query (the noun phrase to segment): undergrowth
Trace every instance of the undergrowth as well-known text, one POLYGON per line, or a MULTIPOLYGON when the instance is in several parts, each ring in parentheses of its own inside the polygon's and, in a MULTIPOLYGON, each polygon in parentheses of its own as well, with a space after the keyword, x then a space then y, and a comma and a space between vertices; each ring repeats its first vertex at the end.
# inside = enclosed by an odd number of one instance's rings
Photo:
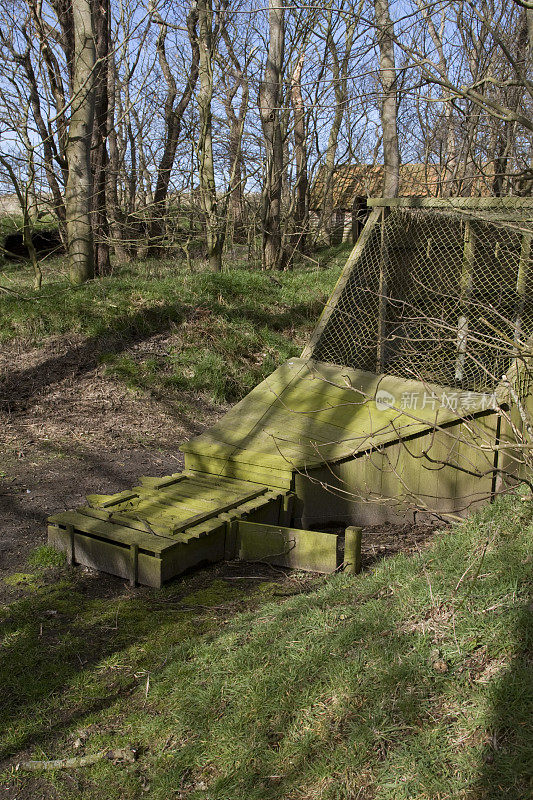
POLYGON ((28 588, 21 599, 2 609, 2 645, 0 755, 7 760, 2 779, 13 795, 70 798, 226 800, 354 800, 358 798, 382 800, 523 800, 531 795, 532 755, 531 629, 532 503, 508 496, 449 531, 445 531, 415 556, 399 555, 382 561, 363 576, 337 575, 309 580, 296 575, 290 584, 205 576, 203 585, 194 584, 200 574, 173 582, 161 590, 125 590, 115 597, 89 598, 72 569, 55 568, 53 584, 28 588), (23 758, 51 759, 94 753, 107 748, 133 748, 138 755, 135 764, 116 764, 102 758, 96 765, 34 775, 13 767, 23 758))
POLYGON ((171 261, 133 262, 126 267, 116 269, 112 275, 95 280, 74 289, 67 284, 64 261, 58 260, 46 267, 44 288, 38 293, 31 289, 31 272, 19 266, 5 267, 0 274, 0 343, 18 338, 39 346, 50 336, 81 336, 97 352, 107 371, 134 389, 155 390, 162 393, 184 389, 209 395, 213 400, 229 402, 241 397, 283 361, 298 354, 335 282, 350 246, 322 253, 320 269, 315 265, 275 274, 246 268, 243 264, 233 264, 231 269, 218 274, 187 271, 182 263, 171 261))

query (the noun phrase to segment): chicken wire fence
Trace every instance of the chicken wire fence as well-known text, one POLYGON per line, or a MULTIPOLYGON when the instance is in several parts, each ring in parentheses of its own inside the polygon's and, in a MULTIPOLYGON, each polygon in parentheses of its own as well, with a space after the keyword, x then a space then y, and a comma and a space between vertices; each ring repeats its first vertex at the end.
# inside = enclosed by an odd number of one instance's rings
POLYGON ((441 208, 392 208, 372 229, 343 289, 326 312, 326 321, 312 351, 312 358, 359 369, 453 386, 472 391, 491 391, 533 332, 533 272, 531 268, 533 225, 533 215, 527 211, 515 214, 441 208))

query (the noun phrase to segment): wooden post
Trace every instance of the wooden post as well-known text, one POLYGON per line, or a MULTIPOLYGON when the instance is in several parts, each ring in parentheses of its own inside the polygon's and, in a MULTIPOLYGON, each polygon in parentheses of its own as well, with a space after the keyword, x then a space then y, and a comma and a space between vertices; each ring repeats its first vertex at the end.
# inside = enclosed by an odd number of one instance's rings
POLYGON ((225 541, 224 550, 224 560, 232 560, 236 558, 237 551, 238 529, 238 520, 232 518, 228 515, 224 515, 227 516, 226 523, 225 541))
POLYGON ((361 570, 362 563, 361 554, 362 532, 362 528, 353 526, 348 526, 345 531, 344 571, 349 574, 358 574, 361 570))
POLYGON ((282 497, 282 504, 280 510, 279 520, 279 524, 285 526, 290 526, 292 521, 292 514, 294 502, 295 495, 291 491, 282 497))
POLYGON ((131 544, 130 547, 130 586, 135 587, 138 581, 138 544, 131 544))
POLYGON ((387 215, 387 209, 383 207, 381 223, 381 239, 380 254, 379 277, 378 300, 377 341, 376 364, 376 373, 379 374, 384 371, 385 365, 385 350, 387 333, 386 328, 387 300, 388 284, 388 248, 386 240, 385 227, 387 215))
POLYGON ((461 311, 458 321, 456 348, 455 381, 462 386, 464 379, 464 369, 466 357, 469 324, 468 313, 468 303, 470 299, 472 289, 473 271, 475 255, 475 243, 474 232, 470 221, 466 221, 465 226, 463 255, 462 268, 460 282, 460 307, 461 311))
POLYGON ((522 237, 520 258, 517 279, 516 290, 518 297, 518 304, 517 315, 515 325, 515 343, 518 344, 522 331, 522 318, 524 310, 526 295, 527 278, 529 269, 531 253, 532 233, 524 233, 522 237))
POLYGON ((67 563, 71 566, 75 564, 75 550, 74 533, 74 529, 73 525, 67 525, 66 530, 68 537, 67 563))

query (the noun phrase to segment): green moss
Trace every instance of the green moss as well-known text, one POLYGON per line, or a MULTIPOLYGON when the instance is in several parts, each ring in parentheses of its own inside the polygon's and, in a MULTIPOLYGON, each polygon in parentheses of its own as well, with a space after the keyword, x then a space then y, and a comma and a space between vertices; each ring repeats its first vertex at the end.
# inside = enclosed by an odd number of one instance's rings
POLYGON ((28 559, 28 564, 33 567, 42 569, 56 567, 60 567, 66 565, 66 559, 65 554, 47 545, 43 545, 35 549, 30 555, 28 559))
POLYGON ((226 581, 219 579, 214 579, 208 586, 190 594, 183 598, 182 603, 185 605, 195 606, 195 605, 211 607, 227 603, 242 597, 244 593, 242 588, 239 588, 233 581, 231 584, 226 581))
POLYGON ((4 583, 9 586, 21 586, 29 588, 35 586, 36 576, 32 574, 22 573, 14 573, 4 578, 4 583))

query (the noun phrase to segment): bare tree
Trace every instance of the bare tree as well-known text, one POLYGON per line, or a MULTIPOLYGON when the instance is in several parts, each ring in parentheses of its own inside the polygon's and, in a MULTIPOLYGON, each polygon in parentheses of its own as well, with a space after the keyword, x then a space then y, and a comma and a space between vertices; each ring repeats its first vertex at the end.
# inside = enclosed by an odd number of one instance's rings
POLYGON ((265 170, 262 199, 263 266, 267 269, 280 269, 283 265, 281 218, 282 183, 284 170, 283 141, 280 120, 280 113, 282 90, 282 73, 284 54, 285 23, 283 3, 278 0, 269 0, 269 43, 266 63, 258 97, 265 152, 265 170))
POLYGON ((190 71, 180 98, 176 104, 178 92, 177 83, 168 60, 165 46, 168 30, 168 25, 156 10, 152 9, 152 16, 160 28, 156 46, 159 64, 167 86, 167 91, 164 103, 164 115, 165 129, 162 155, 157 168, 157 176, 153 200, 153 209, 150 227, 150 252, 153 256, 158 252, 165 226, 166 206, 171 176, 175 161, 182 124, 183 117, 193 95, 199 75, 200 51, 197 28, 198 20, 197 4, 193 2, 186 19, 186 28, 191 51, 190 71))
POLYGON ((95 97, 94 71, 96 62, 95 41, 90 0, 72 0, 73 29, 74 33, 71 110, 66 151, 68 174, 65 195, 66 221, 70 277, 72 283, 79 284, 94 276, 94 244, 91 217, 92 177, 91 172, 91 145, 93 129, 95 97))
POLYGON ((294 116, 294 146, 296 167, 295 186, 295 198, 292 222, 293 233, 291 239, 291 250, 306 253, 307 243, 308 211, 308 181, 306 140, 307 142, 306 113, 302 95, 301 76, 304 63, 304 53, 302 52, 298 59, 291 78, 291 99, 294 116))
POLYGON ((215 20, 210 0, 199 0, 198 5, 200 57, 199 66, 200 86, 197 98, 200 128, 198 141, 200 196, 205 220, 207 259, 210 269, 214 271, 222 271, 222 255, 225 232, 225 227, 222 223, 218 205, 213 145, 212 104, 214 85, 213 69, 214 65, 214 54, 220 29, 220 15, 224 9, 217 11, 215 20))
POLYGON ((374 0, 376 31, 379 53, 379 79, 382 95, 380 105, 381 122, 383 135, 383 156, 384 168, 383 197, 394 197, 398 195, 399 187, 399 175, 400 157, 397 126, 397 109, 396 76, 394 46, 395 42, 393 24, 390 16, 388 0, 374 0))

